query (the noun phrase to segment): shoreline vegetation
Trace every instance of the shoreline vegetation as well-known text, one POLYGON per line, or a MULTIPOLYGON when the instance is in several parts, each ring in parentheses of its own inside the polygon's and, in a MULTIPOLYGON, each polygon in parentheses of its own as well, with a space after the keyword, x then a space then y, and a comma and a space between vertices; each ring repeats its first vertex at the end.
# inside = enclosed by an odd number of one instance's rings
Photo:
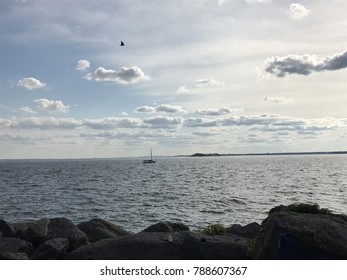
POLYGON ((43 218, 39 220, 14 223, 0 219, 0 260, 57 260, 61 259, 70 260, 168 260, 213 259, 217 260, 228 259, 238 260, 251 259, 256 260, 263 259, 267 260, 286 259, 347 259, 347 215, 333 214, 330 210, 321 208, 316 204, 293 204, 286 206, 281 205, 271 209, 261 225, 255 222, 244 226, 237 224, 227 227, 220 224, 208 225, 203 231, 192 231, 183 223, 159 222, 137 233, 133 233, 125 230, 119 226, 102 219, 94 219, 76 225, 66 218, 43 218))

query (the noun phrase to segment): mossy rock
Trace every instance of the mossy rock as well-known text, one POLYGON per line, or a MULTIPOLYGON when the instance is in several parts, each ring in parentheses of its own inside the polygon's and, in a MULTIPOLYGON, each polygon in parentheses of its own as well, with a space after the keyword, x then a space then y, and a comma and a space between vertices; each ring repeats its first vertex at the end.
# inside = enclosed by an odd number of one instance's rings
POLYGON ((214 235, 226 235, 227 233, 227 229, 221 224, 214 224, 210 225, 202 231, 203 234, 211 236, 214 235))
POLYGON ((332 214, 332 211, 328 209, 324 208, 320 208, 320 206, 316 203, 312 204, 304 203, 294 203, 296 204, 291 204, 287 206, 281 205, 271 209, 269 212, 269 215, 276 212, 294 212, 298 213, 315 214, 332 214))

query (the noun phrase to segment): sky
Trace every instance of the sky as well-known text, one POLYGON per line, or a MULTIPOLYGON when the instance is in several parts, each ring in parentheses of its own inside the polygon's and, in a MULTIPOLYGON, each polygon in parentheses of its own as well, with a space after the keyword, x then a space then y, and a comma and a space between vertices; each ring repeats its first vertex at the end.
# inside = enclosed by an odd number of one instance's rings
POLYGON ((131 157, 148 155, 151 147, 155 155, 177 155, 198 153, 261 153, 347 150, 347 0, 311 0, 296 2, 284 0, 187 0, 183 1, 135 0, 101 0, 97 1, 69 0, 0 0, 0 159, 30 158, 96 158, 131 157), (119 46, 122 40, 126 46, 119 46))

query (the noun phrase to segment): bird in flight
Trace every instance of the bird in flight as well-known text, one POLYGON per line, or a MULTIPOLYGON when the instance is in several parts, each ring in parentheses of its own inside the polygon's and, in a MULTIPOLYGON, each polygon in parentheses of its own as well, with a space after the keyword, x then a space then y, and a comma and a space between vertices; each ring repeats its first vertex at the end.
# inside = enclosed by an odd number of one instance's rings
POLYGON ((124 42, 122 41, 121 40, 120 46, 125 46, 124 42))

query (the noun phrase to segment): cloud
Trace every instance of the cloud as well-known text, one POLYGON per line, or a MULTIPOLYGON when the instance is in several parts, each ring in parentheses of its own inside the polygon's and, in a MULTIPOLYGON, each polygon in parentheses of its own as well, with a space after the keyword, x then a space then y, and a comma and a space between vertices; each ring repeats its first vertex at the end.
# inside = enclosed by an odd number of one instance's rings
POLYGON ((223 5, 226 1, 227 0, 218 0, 218 5, 223 5))
POLYGON ((90 62, 87 60, 79 60, 76 66, 76 70, 83 71, 88 70, 86 69, 90 68, 90 62))
POLYGON ((278 77, 284 77, 289 74, 308 75, 314 72, 331 71, 343 69, 347 67, 347 51, 332 55, 318 61, 315 55, 290 55, 282 57, 277 56, 267 59, 265 63, 265 71, 278 77))
POLYGON ((182 94, 186 93, 190 93, 190 91, 186 86, 182 86, 177 89, 177 93, 181 93, 182 94))
POLYGON ((271 97, 267 96, 264 98, 264 102, 271 103, 279 104, 280 103, 287 103, 291 101, 293 99, 289 99, 285 97, 271 97))
POLYGON ((156 111, 155 107, 147 106, 139 106, 141 107, 137 107, 134 111, 136 113, 152 113, 156 112, 156 111))
POLYGON ((85 77, 87 80, 104 81, 110 81, 115 82, 121 84, 128 84, 135 83, 142 80, 147 80, 150 78, 149 77, 145 75, 143 71, 138 67, 134 66, 130 68, 124 67, 123 67, 118 71, 110 69, 106 69, 102 67, 96 68, 95 72, 87 74, 85 77))
POLYGON ((211 77, 208 78, 200 79, 196 80, 196 84, 195 82, 196 87, 215 86, 223 86, 225 85, 224 82, 222 82, 215 80, 211 77))
POLYGON ((291 3, 288 9, 288 13, 290 18, 296 20, 300 20, 307 16, 310 12, 310 10, 306 8, 306 7, 301 4, 297 3, 291 3))
POLYGON ((17 129, 39 129, 43 130, 54 129, 74 129, 81 126, 83 122, 70 118, 55 118, 53 117, 47 118, 31 117, 29 118, 18 118, 4 119, 0 119, 0 127, 6 128, 17 129))
POLYGON ((218 132, 202 131, 196 131, 192 132, 192 135, 206 137, 219 135, 222 133, 218 132))
POLYGON ((20 80, 19 79, 18 86, 19 86, 24 88, 28 90, 31 90, 38 89, 46 87, 46 84, 42 82, 35 78, 30 77, 28 78, 24 78, 20 80))
POLYGON ((251 4, 258 3, 264 3, 271 2, 271 0, 245 0, 246 2, 251 4))
POLYGON ((158 112, 175 113, 182 113, 186 111, 180 106, 175 106, 164 104, 162 104, 154 108, 158 112))
POLYGON ((109 118, 95 119, 84 119, 82 122, 82 126, 87 127, 92 129, 103 130, 119 128, 134 128, 143 127, 143 123, 141 119, 137 118, 125 117, 117 118, 119 117, 107 117, 109 118))
POLYGON ((69 106, 64 105, 62 101, 57 101, 45 99, 37 99, 33 101, 36 105, 39 108, 44 110, 51 111, 61 112, 65 113, 69 111, 69 106))
POLYGON ((214 116, 228 115, 228 114, 244 112, 243 111, 242 109, 235 109, 224 107, 222 108, 214 108, 202 109, 195 111, 195 114, 201 115, 214 116))
POLYGON ((154 128, 168 128, 180 126, 183 122, 183 118, 181 117, 176 117, 158 116, 154 116, 156 117, 151 117, 143 119, 143 123, 147 126, 145 127, 154 128))
POLYGON ((26 113, 33 114, 38 113, 32 109, 28 107, 22 107, 18 109, 20 110, 19 111, 26 113))
POLYGON ((191 127, 213 127, 220 126, 220 120, 213 120, 205 118, 188 118, 184 120, 184 126, 191 127))
POLYGON ((155 107, 149 106, 142 106, 138 107, 133 111, 136 113, 153 113, 157 112, 174 113, 183 113, 186 111, 180 106, 176 106, 164 104, 162 104, 160 105, 155 107))

